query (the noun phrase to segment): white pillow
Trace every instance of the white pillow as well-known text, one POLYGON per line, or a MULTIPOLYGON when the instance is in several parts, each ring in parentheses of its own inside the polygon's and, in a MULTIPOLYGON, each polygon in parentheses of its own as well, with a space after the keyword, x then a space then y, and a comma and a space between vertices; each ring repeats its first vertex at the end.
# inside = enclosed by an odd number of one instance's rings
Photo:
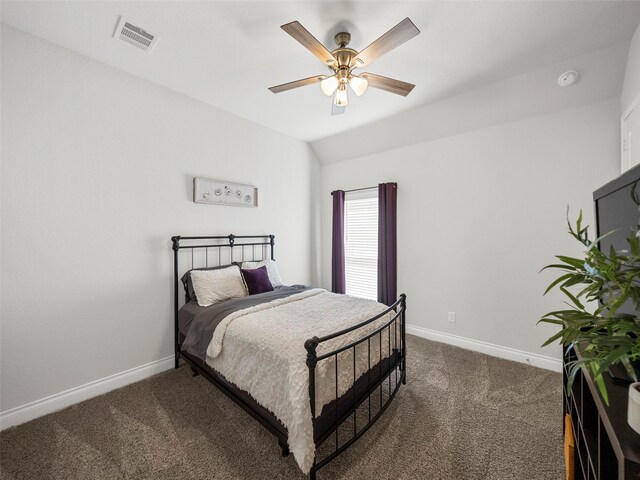
POLYGON ((205 307, 227 299, 243 297, 248 295, 240 270, 236 264, 227 268, 212 270, 191 270, 191 278, 193 286, 197 299, 199 305, 205 307))
POLYGON ((250 270, 266 266, 267 271, 269 279, 273 287, 277 287, 282 286, 282 282, 279 273, 276 262, 270 259, 269 259, 258 262, 242 262, 242 269, 250 270))

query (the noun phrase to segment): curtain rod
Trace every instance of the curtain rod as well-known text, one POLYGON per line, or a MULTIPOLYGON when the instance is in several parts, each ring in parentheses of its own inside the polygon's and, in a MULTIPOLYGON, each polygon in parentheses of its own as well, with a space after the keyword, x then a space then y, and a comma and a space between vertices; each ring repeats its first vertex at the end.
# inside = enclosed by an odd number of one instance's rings
MULTIPOLYGON (((358 189, 344 190, 345 193, 347 193, 365 190, 372 189, 377 189, 380 187, 377 185, 376 186, 357 188, 358 189)), ((331 194, 332 196, 334 192, 331 192, 331 194)), ((396 184, 392 182, 394 185, 396 184)))
POLYGON ((351 192, 362 191, 360 190, 376 189, 379 187, 377 186, 373 186, 369 187, 365 187, 356 189, 346 190, 345 189, 345 193, 351 192))
POLYGON ((346 193, 359 191, 371 189, 376 189, 379 187, 377 186, 373 186, 369 187, 366 187, 354 189, 348 190, 343 191, 346 193))

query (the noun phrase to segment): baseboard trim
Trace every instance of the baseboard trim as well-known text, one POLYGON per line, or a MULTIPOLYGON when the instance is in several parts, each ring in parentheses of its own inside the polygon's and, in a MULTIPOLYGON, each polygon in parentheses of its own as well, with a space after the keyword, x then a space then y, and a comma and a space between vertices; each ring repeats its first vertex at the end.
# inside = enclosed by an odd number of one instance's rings
POLYGON ((8 410, 0 412, 0 431, 12 426, 18 425, 39 417, 62 409, 77 403, 144 379, 174 367, 174 355, 117 373, 62 392, 48 396, 8 410))
POLYGON ((475 351, 496 357, 514 361, 557 372, 562 372, 562 364, 561 360, 524 351, 476 340, 447 333, 437 331, 414 325, 407 324, 406 329, 407 333, 431 340, 456 346, 469 350, 475 351))

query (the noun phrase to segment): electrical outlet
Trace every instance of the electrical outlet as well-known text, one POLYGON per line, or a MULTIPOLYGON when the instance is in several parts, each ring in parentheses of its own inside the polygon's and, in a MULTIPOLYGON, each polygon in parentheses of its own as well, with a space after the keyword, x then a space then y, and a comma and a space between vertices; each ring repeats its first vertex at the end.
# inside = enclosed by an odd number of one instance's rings
POLYGON ((454 312, 448 312, 448 321, 452 323, 455 323, 456 321, 456 313, 454 312))

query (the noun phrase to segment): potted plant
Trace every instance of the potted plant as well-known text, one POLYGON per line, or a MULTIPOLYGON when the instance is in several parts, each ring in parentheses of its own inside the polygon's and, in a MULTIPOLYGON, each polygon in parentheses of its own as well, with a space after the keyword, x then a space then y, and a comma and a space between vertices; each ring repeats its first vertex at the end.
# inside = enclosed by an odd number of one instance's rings
MULTIPOLYGON (((627 238, 628 249, 617 251, 612 248, 607 252, 602 252, 598 247, 599 242, 609 233, 591 241, 588 232, 588 226, 582 227, 582 211, 574 227, 568 219, 569 234, 586 248, 583 259, 559 255, 555 257, 560 261, 544 268, 560 270, 561 274, 547 287, 545 294, 557 287, 566 297, 568 308, 547 313, 538 321, 561 326, 560 330, 546 341, 543 346, 559 341, 568 348, 580 347, 581 359, 572 362, 569 366, 567 388, 569 395, 577 372, 583 367, 589 370, 606 404, 609 403, 603 376, 612 365, 621 364, 629 377, 638 382, 640 371, 635 369, 640 362, 640 226, 627 238), (634 313, 624 313, 619 309, 628 302, 632 303, 634 313)), ((635 189, 631 193, 636 204, 640 205, 635 189)))

